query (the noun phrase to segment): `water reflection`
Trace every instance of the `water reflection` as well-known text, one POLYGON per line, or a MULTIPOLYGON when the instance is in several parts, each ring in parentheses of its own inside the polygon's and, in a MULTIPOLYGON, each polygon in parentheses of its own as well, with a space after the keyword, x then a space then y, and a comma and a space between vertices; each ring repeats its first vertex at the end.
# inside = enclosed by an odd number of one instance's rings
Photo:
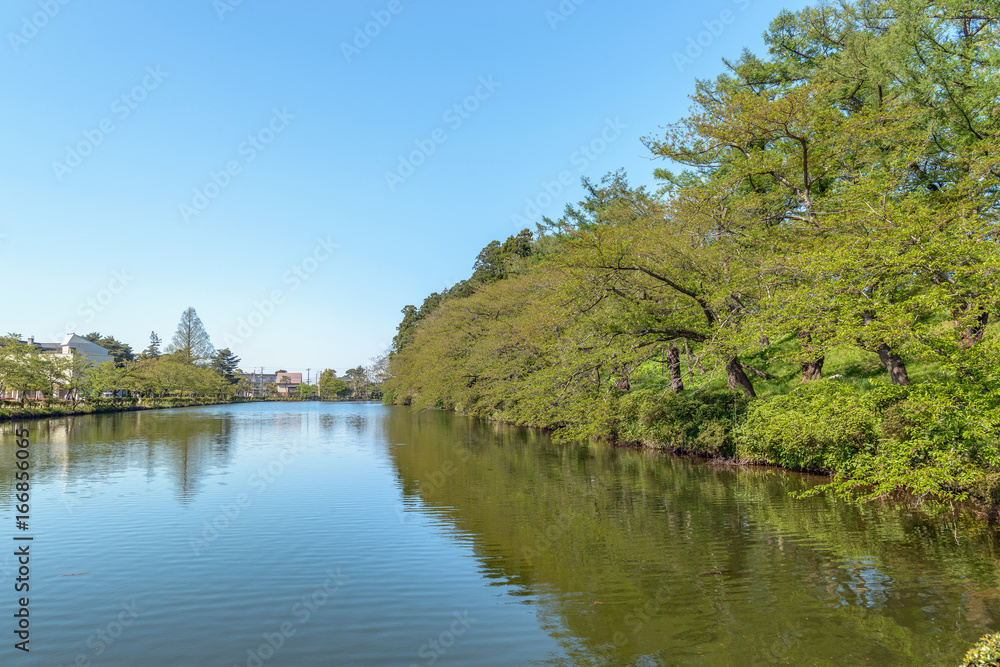
MULTIPOLYGON (((227 466, 230 462, 235 423, 231 416, 195 411, 173 410, 168 431, 164 433, 162 415, 145 411, 74 417, 21 423, 30 430, 34 479, 39 482, 59 480, 67 487, 86 486, 109 479, 137 468, 145 470, 149 478, 166 473, 174 483, 179 500, 188 501, 198 493, 202 479, 209 471, 227 466)), ((0 426, 0 499, 9 497, 14 479, 13 456, 15 441, 11 423, 0 426)))
POLYGON ((429 412, 417 413, 399 410, 388 417, 389 442, 407 443, 390 449, 408 510, 437 516, 470 537, 486 576, 516 583, 526 596, 538 596, 539 619, 560 637, 575 664, 953 664, 973 641, 998 624, 996 541, 990 537, 955 539, 949 527, 916 513, 889 506, 860 506, 823 498, 792 500, 787 492, 805 489, 816 480, 771 469, 737 470, 643 452, 593 446, 553 446, 542 433, 429 412))
MULTIPOLYGON (((48 540, 36 565, 49 579, 38 595, 48 610, 37 620, 59 657, 41 664, 71 664, 92 631, 90 618, 117 614, 119 591, 135 592, 156 612, 101 664, 136 665, 149 655, 175 655, 174 664, 232 664, 331 568, 343 567, 352 579, 326 613, 302 629, 275 664, 330 664, 331 651, 345 664, 426 664, 417 652, 467 608, 478 621, 437 664, 666 665, 828 664, 953 665, 980 635, 999 626, 997 543, 991 534, 975 535, 890 504, 858 506, 821 497, 802 501, 788 497, 817 480, 772 469, 743 470, 597 445, 554 445, 544 433, 453 416, 372 405, 269 404, 90 416, 31 422, 35 514, 32 527, 48 540), (241 493, 249 499, 238 515, 215 524, 241 493), (58 574, 87 571, 90 577, 49 582, 58 574), (56 498, 72 511, 52 511, 56 498), (192 538, 205 541, 194 553, 192 538)), ((0 518, 10 519, 15 440, 12 425, 0 426, 0 518)), ((0 557, 0 583, 9 564, 0 557)))

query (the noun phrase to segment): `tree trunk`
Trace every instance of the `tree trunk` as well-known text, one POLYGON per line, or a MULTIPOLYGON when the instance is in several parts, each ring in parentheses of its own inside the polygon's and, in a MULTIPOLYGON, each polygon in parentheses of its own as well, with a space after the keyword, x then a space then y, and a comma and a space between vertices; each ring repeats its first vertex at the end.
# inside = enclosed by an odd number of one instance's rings
POLYGON ((621 391, 626 392, 630 391, 631 387, 628 370, 626 366, 622 365, 617 368, 619 376, 613 383, 614 386, 621 391))
POLYGON ((989 312, 983 312, 974 320, 974 324, 964 329, 960 335, 960 340, 959 344, 961 348, 970 348, 979 343, 982 339, 989 320, 989 312))
POLYGON ((910 383, 905 365, 902 359, 895 353, 891 349, 887 344, 883 343, 876 349, 881 362, 888 372, 891 380, 894 385, 903 386, 908 386, 910 383))
MULTIPOLYGON (((815 380, 822 379, 822 369, 825 359, 825 355, 822 355, 815 359, 801 364, 802 378, 802 382, 806 382, 815 380)), ((800 331, 798 334, 801 346, 805 352, 809 352, 810 344, 812 340, 810 331, 800 331)))
MULTIPOLYGON (((903 359, 891 349, 888 344, 883 341, 879 345, 876 350, 881 362, 889 374, 891 382, 895 385, 900 386, 909 386, 910 382, 903 359)), ((865 325, 869 325, 875 320, 875 315, 873 311, 866 310, 862 313, 865 325)))
POLYGON ((680 351, 678 347, 673 346, 669 348, 667 355, 667 362, 670 378, 671 389, 676 392, 683 392, 684 386, 681 371, 680 351))
POLYGON ((812 361, 801 363, 802 377, 802 382, 807 382, 822 379, 822 370, 825 359, 825 356, 821 356, 812 361))
POLYGON ((738 356, 734 356, 726 363, 726 369, 729 388, 734 390, 738 388, 742 390, 746 396, 752 398, 756 397, 755 391, 751 382, 744 371, 739 361, 738 356))
POLYGON ((751 365, 743 362, 740 363, 744 371, 748 371, 753 374, 763 379, 773 379, 774 376, 751 365))

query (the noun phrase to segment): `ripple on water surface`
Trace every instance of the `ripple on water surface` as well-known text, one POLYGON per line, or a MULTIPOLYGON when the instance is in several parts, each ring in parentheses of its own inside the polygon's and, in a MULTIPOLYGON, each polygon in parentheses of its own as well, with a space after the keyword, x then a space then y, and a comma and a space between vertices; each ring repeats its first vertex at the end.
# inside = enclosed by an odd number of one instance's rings
MULTIPOLYGON (((289 630, 265 665, 518 665, 953 664, 979 635, 1000 624, 993 542, 958 534, 910 511, 849 505, 822 498, 792 500, 787 493, 815 483, 808 478, 772 470, 736 470, 643 452, 614 450, 586 444, 554 445, 544 434, 437 413, 361 404, 250 404, 41 421, 33 429, 33 635, 39 647, 17 664, 72 664, 79 656, 101 665, 249 665, 267 637, 289 630), (114 642, 96 639, 111 628, 114 642)), ((0 497, 11 498, 11 471, 1 468, 0 497)), ((10 503, 0 506, 0 523, 10 522, 10 503)), ((3 646, 0 664, 12 661, 11 648, 3 646)))

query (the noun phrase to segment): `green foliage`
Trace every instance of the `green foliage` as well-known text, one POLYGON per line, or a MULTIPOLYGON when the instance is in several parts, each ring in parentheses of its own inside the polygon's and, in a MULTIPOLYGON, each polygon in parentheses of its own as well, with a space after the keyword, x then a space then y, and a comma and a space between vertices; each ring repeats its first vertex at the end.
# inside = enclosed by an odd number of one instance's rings
POLYGON ((877 450, 866 452, 843 464, 835 482, 828 486, 835 492, 869 498, 881 497, 901 488, 920 497, 929 496, 944 500, 963 501, 974 495, 994 514, 998 498, 993 481, 1000 467, 1000 387, 963 386, 953 382, 928 382, 913 386, 895 405, 885 411, 877 450))
POLYGON ((235 355, 229 348, 218 350, 212 360, 211 368, 222 377, 230 384, 236 384, 238 378, 240 358, 235 355))
POLYGON ((950 501, 973 497, 1000 509, 1000 379, 1000 355, 991 333, 1000 300, 1000 261, 996 233, 1000 207, 1000 33, 997 6, 969 8, 951 0, 873 0, 820 5, 778 15, 765 36, 768 55, 745 54, 718 80, 698 82, 690 113, 644 141, 652 154, 681 165, 680 174, 659 170, 660 190, 631 187, 622 170, 583 184, 584 198, 557 221, 543 219, 537 240, 528 231, 484 247, 464 288, 430 295, 419 310, 408 305, 394 342, 385 397, 392 402, 457 410, 493 420, 558 429, 557 437, 600 437, 832 474, 828 491, 871 499, 899 491, 950 501), (723 386, 762 400, 738 399, 723 386))
POLYGON ((716 457, 733 457, 735 453, 734 424, 744 415, 750 401, 741 393, 723 390, 684 394, 643 390, 636 390, 622 396, 618 401, 617 420, 613 436, 620 441, 716 457))
POLYGON ((976 645, 965 654, 961 667, 996 667, 1000 666, 1000 633, 996 634, 989 634, 982 637, 976 645))
POLYGON ((82 337, 106 349, 113 358, 115 363, 121 368, 125 363, 136 359, 132 349, 129 345, 117 340, 112 336, 104 336, 99 332, 92 332, 82 337))
POLYGON ((141 354, 142 357, 147 358, 155 358, 159 357, 161 353, 160 348, 162 341, 155 331, 152 331, 150 335, 150 344, 141 354))
POLYGON ((472 282, 488 283, 504 279, 508 275, 510 268, 510 262, 516 259, 530 256, 532 252, 532 233, 525 228, 516 235, 510 236, 505 242, 491 241, 479 254, 473 267, 472 282))
POLYGON ((166 349, 166 353, 174 355, 179 361, 190 364, 207 362, 216 354, 210 338, 194 308, 190 307, 183 312, 171 342, 166 349))
POLYGON ((335 370, 329 369, 325 369, 320 375, 318 383, 318 391, 320 399, 329 399, 346 396, 350 390, 348 383, 338 378, 335 370))
POLYGON ((841 469, 851 458, 861 453, 873 452, 877 444, 881 404, 890 400, 895 390, 886 385, 875 391, 863 394, 834 380, 824 380, 803 385, 790 394, 774 396, 754 402, 749 408, 745 419, 739 428, 738 449, 740 458, 749 462, 774 463, 794 469, 828 472, 841 469))

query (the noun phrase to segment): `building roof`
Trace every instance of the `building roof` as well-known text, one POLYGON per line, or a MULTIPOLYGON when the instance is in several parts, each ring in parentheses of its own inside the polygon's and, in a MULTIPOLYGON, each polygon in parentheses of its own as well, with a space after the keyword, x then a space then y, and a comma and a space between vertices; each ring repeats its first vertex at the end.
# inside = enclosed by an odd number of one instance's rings
POLYGON ((73 333, 68 333, 61 344, 61 348, 68 346, 78 352, 89 355, 95 355, 108 354, 108 350, 105 348, 73 333))

